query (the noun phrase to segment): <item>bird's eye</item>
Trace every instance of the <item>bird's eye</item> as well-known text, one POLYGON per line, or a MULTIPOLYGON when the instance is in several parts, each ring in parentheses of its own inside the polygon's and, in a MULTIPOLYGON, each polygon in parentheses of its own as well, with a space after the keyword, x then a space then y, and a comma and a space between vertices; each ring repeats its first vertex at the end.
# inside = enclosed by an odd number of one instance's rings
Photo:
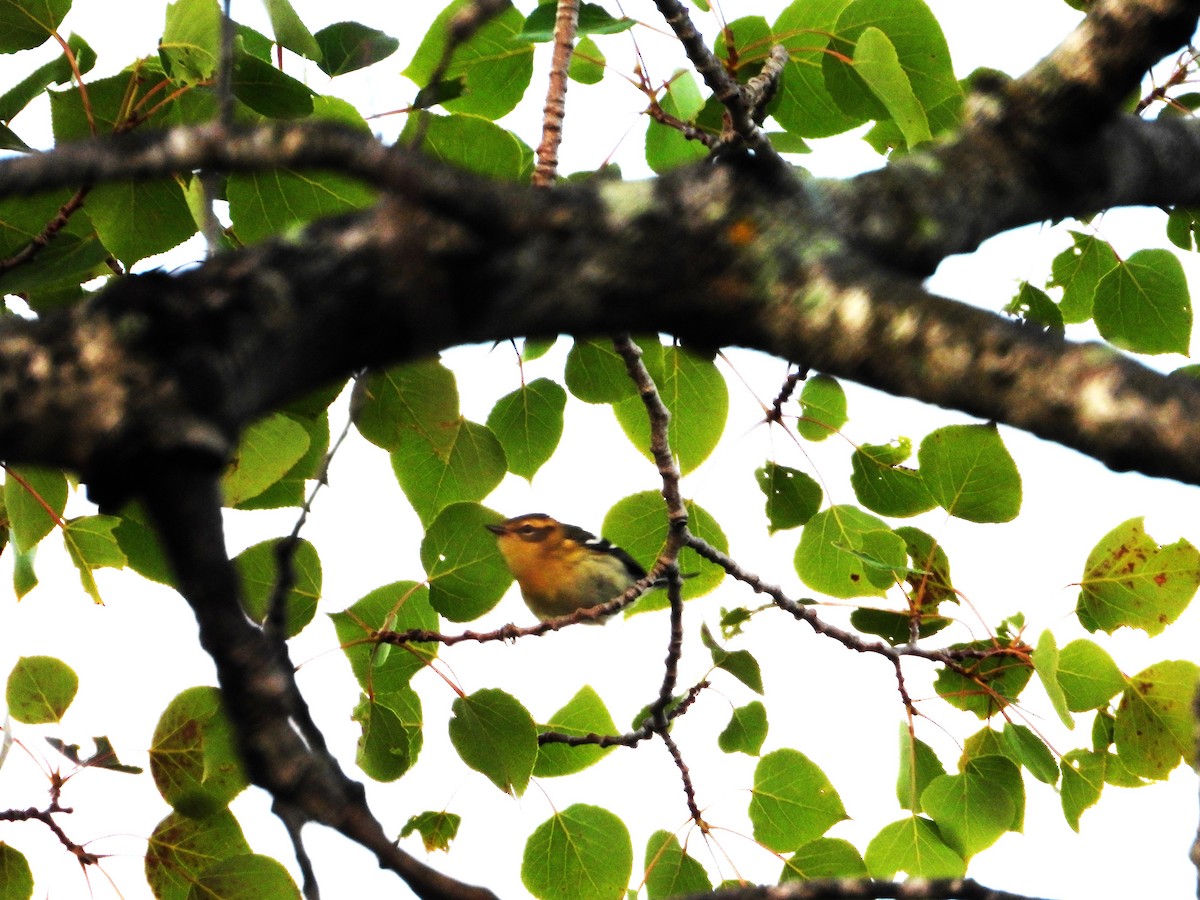
POLYGON ((536 528, 530 524, 526 524, 520 528, 520 534, 527 536, 531 536, 536 533, 536 528))

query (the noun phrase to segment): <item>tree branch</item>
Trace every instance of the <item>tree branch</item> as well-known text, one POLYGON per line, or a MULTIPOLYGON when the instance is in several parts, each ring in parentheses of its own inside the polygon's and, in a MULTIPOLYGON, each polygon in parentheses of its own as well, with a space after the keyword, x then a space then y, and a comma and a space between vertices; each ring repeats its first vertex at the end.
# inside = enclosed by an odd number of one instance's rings
POLYGON ((241 608, 237 574, 224 549, 219 486, 214 473, 188 458, 165 456, 140 473, 144 500, 175 571, 178 588, 197 616, 201 644, 214 660, 225 708, 235 726, 242 758, 252 782, 266 788, 286 813, 289 832, 299 831, 299 817, 331 827, 375 853, 380 865, 399 874, 419 898, 493 900, 494 894, 442 875, 399 849, 367 807, 363 786, 349 779, 323 746, 304 741, 294 722, 307 715, 284 644, 268 641, 262 631, 247 619, 241 608))
POLYGON ((715 897, 721 900, 881 900, 886 897, 895 900, 1039 900, 1035 898, 987 888, 971 879, 913 879, 903 882, 874 881, 857 879, 820 880, 789 882, 773 886, 749 886, 741 888, 730 888, 707 894, 691 894, 679 900, 711 900, 715 897))

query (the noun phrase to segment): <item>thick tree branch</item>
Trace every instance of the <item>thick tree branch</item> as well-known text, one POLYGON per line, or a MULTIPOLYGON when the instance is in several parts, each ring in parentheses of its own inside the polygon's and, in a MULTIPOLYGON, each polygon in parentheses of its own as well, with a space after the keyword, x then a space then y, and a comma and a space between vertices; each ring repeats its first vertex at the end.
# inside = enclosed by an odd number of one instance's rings
POLYGON ((381 866, 399 874, 419 898, 482 900, 495 897, 489 891, 464 884, 440 874, 399 849, 368 809, 362 786, 348 778, 325 748, 305 741, 294 724, 298 716, 306 716, 285 645, 271 641, 243 614, 239 599, 238 576, 224 549, 219 486, 214 474, 192 459, 165 456, 139 473, 143 496, 175 572, 179 590, 196 614, 202 646, 214 659, 226 709, 235 724, 242 756, 251 780, 269 791, 288 816, 289 830, 298 830, 300 818, 332 827, 376 854, 381 866))
POLYGON ((1117 114, 1151 65, 1187 44, 1195 30, 1200 9, 1191 0, 1150 0, 1133 4, 1122 0, 1097 0, 1079 26, 1049 56, 1018 80, 983 85, 969 101, 966 121, 947 142, 831 189, 840 231, 865 253, 918 276, 930 273, 947 255, 974 250, 984 239, 1022 224, 1093 213, 1113 206, 1194 204, 1200 180, 1195 172, 1196 122, 1144 122, 1117 114))
MULTIPOLYGON (((1113 467, 1200 484, 1200 390, 1185 380, 1163 377, 1099 345, 1068 344, 977 309, 928 295, 917 283, 847 249, 823 226, 822 199, 791 178, 767 175, 749 164, 681 171, 648 184, 584 185, 548 192, 489 184, 434 166, 405 199, 386 199, 365 214, 320 222, 296 240, 261 244, 170 277, 157 273, 116 282, 88 306, 35 322, 9 321, 0 333, 0 450, 7 459, 56 463, 113 483, 114 501, 122 498, 120 480, 136 457, 181 447, 221 460, 238 428, 295 396, 365 366, 417 358, 456 344, 524 335, 667 331, 706 346, 749 346, 867 385, 1004 422, 1087 453, 1113 467)), ((427 167, 411 157, 392 170, 414 180, 427 167)))
POLYGON ((751 886, 721 890, 713 894, 692 894, 679 900, 699 900, 716 896, 723 900, 882 900, 887 897, 896 900, 1037 900, 1037 898, 991 889, 969 879, 913 879, 903 882, 872 881, 855 879, 831 880, 818 880, 789 882, 773 886, 751 886))

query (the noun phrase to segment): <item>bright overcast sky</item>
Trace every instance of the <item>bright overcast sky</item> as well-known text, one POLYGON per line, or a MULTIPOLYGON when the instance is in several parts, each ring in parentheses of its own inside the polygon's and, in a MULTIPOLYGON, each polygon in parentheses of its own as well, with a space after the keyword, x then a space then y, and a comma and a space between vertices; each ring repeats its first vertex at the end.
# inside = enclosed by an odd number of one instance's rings
MULTIPOLYGON (((1019 610, 1027 615, 1031 640, 1047 627, 1059 629, 1059 645, 1083 633, 1070 617, 1086 554, 1104 533, 1132 516, 1145 514, 1149 533, 1164 544, 1185 536, 1197 543, 1196 490, 1110 471, 1072 452, 1005 430, 1003 434, 1025 480, 1022 516, 1010 526, 975 525, 931 513, 913 521, 942 540, 971 607, 949 640, 966 640, 1019 610)), ((83 685, 59 734, 73 743, 108 733, 126 762, 142 763, 157 714, 180 689, 213 680, 211 666, 195 644, 195 626, 182 600, 129 574, 102 572, 105 608, 92 608, 61 552, 47 545, 38 560, 42 585, 18 606, 0 601, 0 676, 20 654, 50 653, 76 666, 83 685)), ((651 830, 682 827, 687 816, 676 774, 660 745, 616 753, 578 779, 541 781, 512 801, 455 759, 444 728, 453 694, 428 672, 415 680, 425 703, 425 747, 416 771, 394 786, 368 786, 374 807, 394 833, 413 812, 445 808, 465 816, 461 836, 449 856, 436 854, 430 864, 513 897, 524 895, 517 873, 524 837, 551 814, 577 801, 601 804, 622 815, 633 831, 636 867, 651 830)), ((901 708, 889 667, 818 639, 804 626, 760 616, 745 644, 763 662, 771 729, 764 751, 794 746, 825 768, 853 819, 830 832, 859 846, 901 813, 893 802, 901 708)), ((1187 850, 1196 820, 1194 778, 1184 771, 1169 782, 1135 791, 1107 788, 1099 808, 1084 813, 1081 837, 1070 833, 1052 790, 1027 778, 1026 834, 1006 836, 972 863, 971 875, 995 887, 1053 896, 1126 897, 1142 894, 1142 869, 1157 871, 1163 896, 1183 896, 1195 887, 1187 850)), ((497 686, 518 695, 538 719, 558 708, 585 682, 597 688, 620 727, 655 693, 666 643, 665 616, 642 616, 511 645, 463 646, 442 654, 448 672, 467 692, 497 686)), ((337 612, 382 583, 421 576, 416 518, 406 507, 383 451, 360 446, 346 449, 305 533, 319 548, 326 573, 322 612, 337 612)), ((790 562, 798 531, 767 538, 752 470, 768 458, 822 475, 836 503, 854 502, 846 482, 851 447, 837 437, 799 452, 788 436, 755 427, 759 412, 753 395, 730 375, 731 412, 723 446, 685 482, 685 493, 718 517, 739 561, 803 597, 790 562)), ((633 451, 608 412, 570 403, 566 448, 529 484, 510 475, 487 503, 508 516, 539 509, 594 530, 616 499, 658 485, 655 470, 633 451)), ((717 753, 714 738, 735 706, 753 698, 727 678, 675 728, 709 823, 725 827, 711 853, 694 834, 688 849, 714 872, 737 874, 719 855, 728 854, 748 878, 771 879, 779 867, 742 835, 754 760, 717 753)), ((999 5, 978 0, 933 0, 960 76, 986 65, 1017 74, 1051 48, 1079 16, 1059 0, 1022 0, 999 5)), ((75 839, 105 836, 89 849, 118 854, 104 865, 125 898, 143 897, 138 841, 167 810, 147 779, 87 772, 69 786, 64 800, 78 810, 62 824, 75 839)), ((400 52, 369 71, 329 83, 313 66, 306 75, 316 91, 341 93, 368 113, 403 107, 415 88, 398 76, 425 31, 412 19, 433 16, 433 4, 292 0, 310 29, 352 18, 399 37, 400 52)), ((627 175, 641 173, 642 103, 633 89, 611 74, 600 87, 570 86, 563 171, 594 168, 614 151, 627 175), (607 111, 572 117, 573 104, 596 102, 607 111)), ((1010 298, 1022 278, 1041 284, 1066 237, 1029 228, 944 264, 930 285, 944 294, 996 309, 1010 298)), ((358 694, 331 629, 320 615, 297 644, 302 683, 334 746, 350 760, 358 732, 348 716, 358 694)), ((150 0, 112 4, 78 0, 66 23, 99 50, 102 75, 154 50, 163 17, 163 3, 150 0)), ((876 443, 967 419, 852 388, 847 438, 876 443)), ((467 416, 481 422, 496 397, 519 384, 512 352, 505 347, 451 352, 467 416)), ((348 872, 356 888, 394 896, 397 882, 341 839, 309 830, 310 848, 328 897, 346 896, 348 872)), ((82 878, 52 840, 34 825, 9 825, 0 835, 35 860, 36 896, 85 896, 82 878)), ((1194 656, 1200 614, 1191 609, 1164 639, 1122 634, 1109 646, 1129 675, 1158 659, 1194 656)), ((976 721, 933 699, 917 729, 949 768, 976 721)), ((1164 241, 1161 213, 1101 218, 1097 227, 1122 255, 1164 241)), ((260 815, 267 805, 256 790, 236 803, 253 848, 291 863, 281 827, 260 815)), ((817 174, 837 176, 880 163, 864 143, 843 139, 799 161, 817 174)), ((0 772, 0 806, 44 805, 45 793, 19 749, 0 772)), ((1087 724, 1065 733, 1035 683, 1026 691, 1027 724, 1042 729, 1059 752, 1088 744, 1087 724)), ((231 514, 231 550, 289 531, 293 513, 231 514)), ((780 361, 738 353, 737 371, 763 399, 773 396, 787 369, 780 361)), ((715 625, 719 607, 755 603, 747 591, 730 582, 689 608, 688 631, 694 638, 701 618, 715 625)), ((535 146, 542 87, 535 79, 529 110, 505 123, 535 146)), ((611 66, 627 72, 633 67, 628 34, 601 40, 611 66)), ((481 624, 530 621, 514 591, 481 624)), ((681 685, 703 675, 707 656, 693 640, 684 658, 681 685)), ((559 377, 565 340, 553 355, 526 368, 528 377, 559 377)), ((783 3, 726 2, 725 17, 777 12, 783 3)), ((266 31, 261 6, 238 2, 233 16, 266 31)), ((917 698, 931 695, 925 667, 913 664, 910 689, 917 698)), ((627 14, 657 23, 649 2, 627 3, 627 14)), ((31 728, 32 755, 57 763, 31 728)), ((647 53, 668 43, 638 31, 647 53)), ((663 80, 677 64, 674 57, 650 73, 663 80)), ((117 895, 93 874, 95 897, 117 895)), ((11 84, 11 62, 0 60, 0 83, 11 84)), ((6 556, 0 563, 0 583, 11 574, 6 556)), ((15 130, 33 142, 21 117, 15 130)), ((389 135, 400 125, 375 123, 389 135)))

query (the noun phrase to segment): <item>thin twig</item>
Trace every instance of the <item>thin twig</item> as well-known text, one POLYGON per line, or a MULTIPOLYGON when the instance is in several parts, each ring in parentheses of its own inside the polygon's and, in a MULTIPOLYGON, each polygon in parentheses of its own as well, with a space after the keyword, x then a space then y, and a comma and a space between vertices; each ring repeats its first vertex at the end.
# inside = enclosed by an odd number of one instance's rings
POLYGON ((306 821, 304 814, 284 801, 277 798, 272 806, 272 812, 282 821, 293 847, 293 852, 302 876, 303 893, 305 900, 320 900, 320 889, 312 863, 303 840, 302 828, 306 821))
POLYGON ((79 844, 73 841, 69 837, 53 818, 53 812, 70 813, 71 809, 55 806, 49 810, 39 810, 32 807, 22 810, 12 809, 0 811, 0 821, 8 821, 12 822, 33 820, 41 822, 53 833, 62 845, 83 865, 89 865, 98 864, 102 856, 88 852, 79 844))
POLYGON ((269 639, 281 641, 286 639, 286 623, 288 594, 295 583, 293 568, 294 555, 297 547, 300 533, 310 514, 317 495, 328 483, 328 472, 333 459, 346 439, 352 426, 352 419, 349 415, 337 439, 326 453, 318 469, 314 485, 301 507, 299 515, 291 533, 276 544, 276 567, 277 576, 268 605, 268 614, 264 627, 269 639))
POLYGON ((820 618, 813 607, 789 598, 780 587, 766 583, 757 575, 746 571, 730 557, 720 552, 701 539, 689 534, 684 544, 696 551, 699 555, 720 566, 731 576, 744 583, 757 593, 767 594, 778 608, 805 622, 817 632, 833 639, 854 652, 879 654, 891 662, 903 657, 914 657, 940 663, 965 678, 974 679, 973 674, 965 669, 960 661, 966 659, 981 659, 992 654, 987 651, 969 649, 955 650, 941 649, 933 650, 911 644, 894 646, 881 641, 865 641, 860 634, 829 624, 820 618))
POLYGON ((792 396, 798 383, 806 378, 808 369, 801 369, 794 372, 789 373, 774 400, 770 409, 767 413, 765 418, 768 423, 782 424, 783 419, 782 412, 782 407, 792 396))
MULTIPOLYGON (((538 736, 539 745, 557 743, 573 746, 595 745, 600 747, 621 746, 632 747, 652 737, 655 733, 649 719, 639 729, 620 735, 601 735, 594 733, 582 735, 573 735, 551 731, 540 732, 538 736)), ((704 680, 692 686, 682 698, 668 708, 666 715, 670 722, 687 712, 701 692, 710 686, 710 682, 704 680)))
MULTIPOLYGON (((660 13, 671 28, 695 68, 719 102, 724 106, 729 124, 728 135, 722 135, 722 149, 736 149, 734 143, 742 143, 767 160, 780 164, 783 163, 756 121, 758 111, 752 99, 709 48, 693 24, 687 10, 679 0, 654 0, 660 13)), ((771 57, 764 69, 767 79, 756 88, 755 95, 759 100, 768 93, 767 83, 776 81, 787 57, 784 49, 782 62, 775 63, 776 48, 773 48, 771 57)))
POLYGON ((532 178, 532 184, 536 187, 548 187, 556 180, 558 165, 558 150, 561 143, 569 71, 578 24, 579 0, 558 0, 553 37, 553 51, 546 98, 543 111, 542 137, 536 151, 537 162, 532 178))

